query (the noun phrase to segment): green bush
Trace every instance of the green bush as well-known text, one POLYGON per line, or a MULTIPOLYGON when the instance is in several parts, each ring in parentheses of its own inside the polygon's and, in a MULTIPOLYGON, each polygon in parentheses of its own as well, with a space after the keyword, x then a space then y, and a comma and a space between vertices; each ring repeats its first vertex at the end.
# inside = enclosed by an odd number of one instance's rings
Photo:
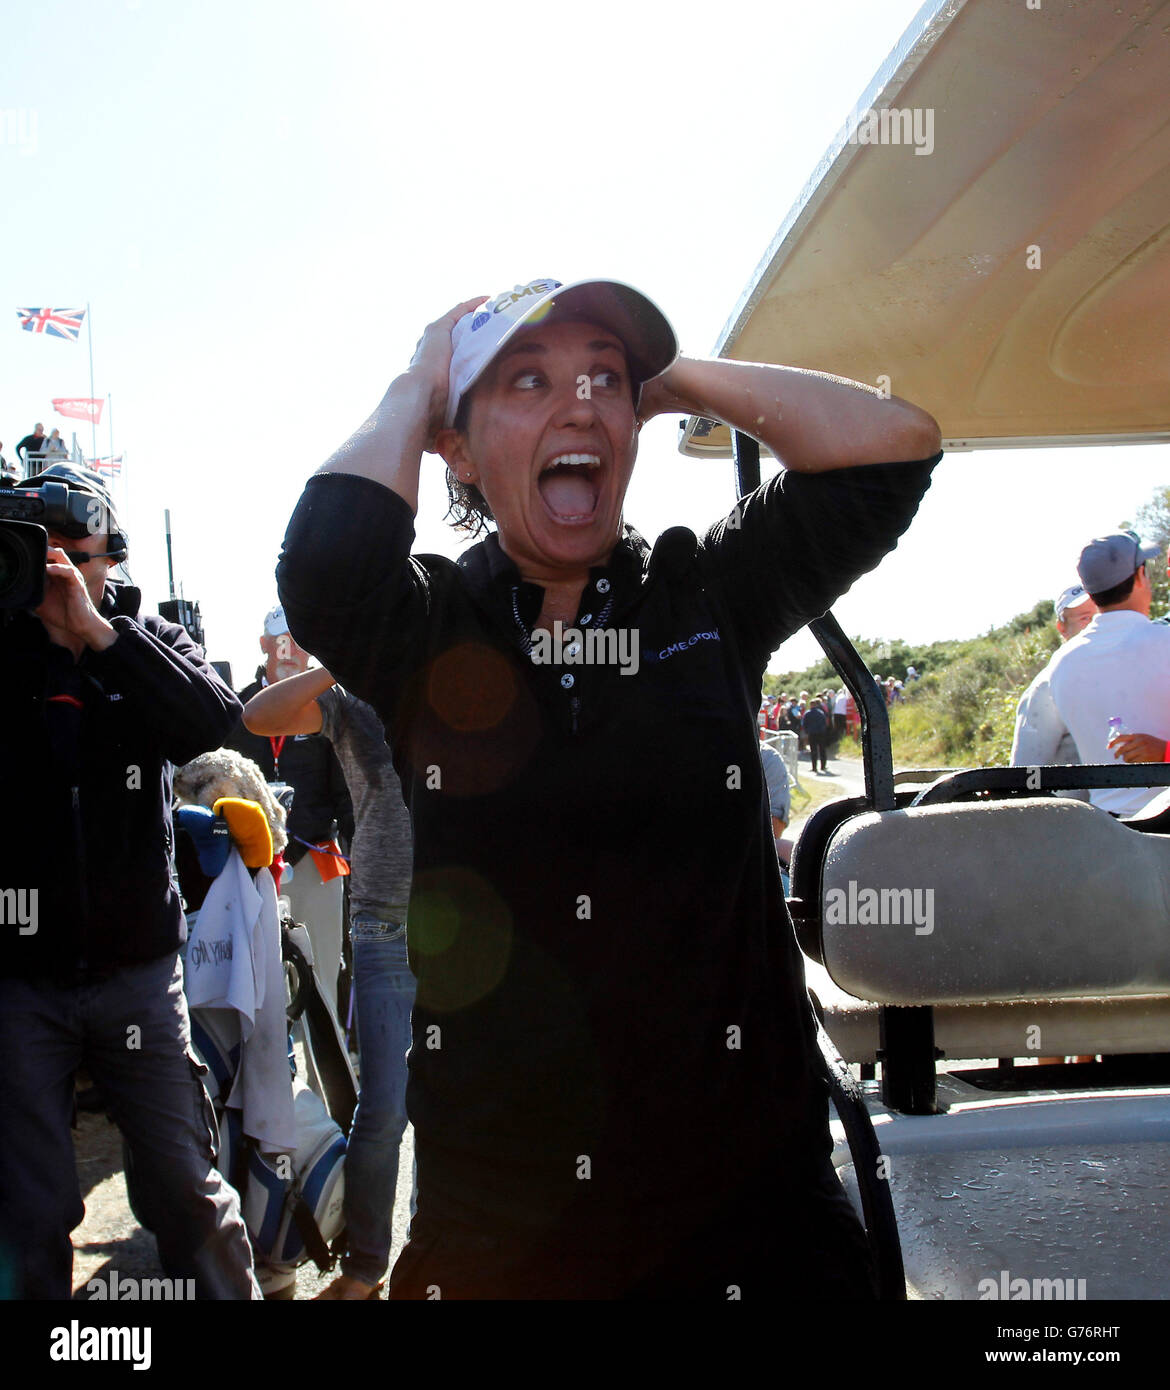
POLYGON ((962 644, 951 663, 908 687, 904 701, 891 709, 891 733, 895 761, 903 765, 968 767, 1008 765, 1019 696, 1055 650, 1059 640, 1052 622, 1036 627, 1013 622, 982 637, 962 644))

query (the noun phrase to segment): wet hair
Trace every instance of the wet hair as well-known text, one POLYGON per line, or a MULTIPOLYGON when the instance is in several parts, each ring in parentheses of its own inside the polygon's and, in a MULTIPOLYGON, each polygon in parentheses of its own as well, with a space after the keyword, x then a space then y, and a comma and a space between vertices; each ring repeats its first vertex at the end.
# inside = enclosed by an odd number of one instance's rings
MULTIPOLYGON (((449 504, 445 517, 455 529, 467 531, 473 539, 487 529, 488 523, 495 520, 486 499, 476 485, 463 482, 458 478, 454 470, 448 468, 446 476, 449 504)), ((452 428, 466 435, 470 412, 471 392, 465 392, 460 401, 452 428)))

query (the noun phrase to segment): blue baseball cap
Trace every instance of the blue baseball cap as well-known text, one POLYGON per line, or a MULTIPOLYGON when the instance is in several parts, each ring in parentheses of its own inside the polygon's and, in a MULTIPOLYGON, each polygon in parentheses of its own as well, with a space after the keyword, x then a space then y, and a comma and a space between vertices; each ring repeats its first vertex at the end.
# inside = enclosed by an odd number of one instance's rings
POLYGON ((1076 569, 1085 589, 1089 595, 1109 590, 1132 576, 1141 565, 1157 557, 1162 547, 1155 542, 1144 543, 1134 531, 1120 531, 1091 540, 1083 549, 1076 569))

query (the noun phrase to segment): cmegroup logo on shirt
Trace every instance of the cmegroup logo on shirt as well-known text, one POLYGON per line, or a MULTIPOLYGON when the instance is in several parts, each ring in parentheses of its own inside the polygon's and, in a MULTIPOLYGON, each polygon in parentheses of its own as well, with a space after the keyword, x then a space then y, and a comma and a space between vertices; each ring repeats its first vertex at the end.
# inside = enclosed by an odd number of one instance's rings
POLYGON ((696 632, 688 637, 672 643, 656 652, 645 652, 646 659, 650 661, 665 661, 690 649, 703 642, 710 641, 718 642, 721 640, 718 628, 696 632))

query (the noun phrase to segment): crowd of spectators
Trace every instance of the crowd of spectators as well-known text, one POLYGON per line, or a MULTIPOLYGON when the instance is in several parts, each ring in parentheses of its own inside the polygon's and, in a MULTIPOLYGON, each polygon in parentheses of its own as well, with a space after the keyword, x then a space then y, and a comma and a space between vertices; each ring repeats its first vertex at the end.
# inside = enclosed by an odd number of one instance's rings
MULTIPOLYGON (((765 696, 759 710, 758 719, 761 741, 766 740, 769 733, 789 731, 796 735, 800 753, 808 752, 815 772, 826 771, 824 754, 835 754, 844 738, 859 738, 860 718, 854 698, 845 687, 810 692, 806 689, 791 694, 787 692, 765 696)), ((907 668, 905 680, 874 673, 873 678, 889 708, 903 701, 906 685, 919 679, 919 671, 912 665, 907 668)))

